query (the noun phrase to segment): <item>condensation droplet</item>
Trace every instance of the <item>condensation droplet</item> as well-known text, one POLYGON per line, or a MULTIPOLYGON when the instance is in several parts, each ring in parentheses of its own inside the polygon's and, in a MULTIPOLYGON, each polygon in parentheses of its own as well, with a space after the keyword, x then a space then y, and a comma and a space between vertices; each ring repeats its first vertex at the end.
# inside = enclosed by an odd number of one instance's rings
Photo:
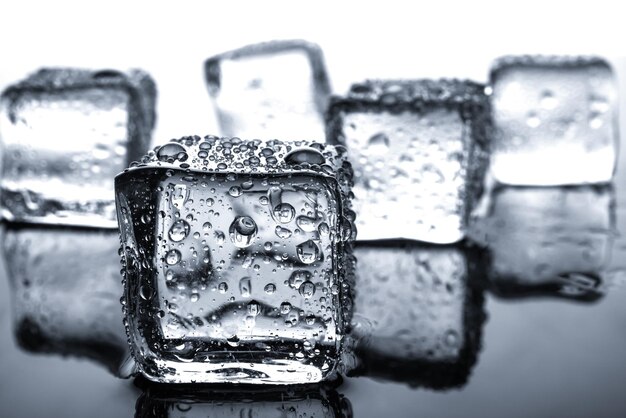
POLYGON ((251 281, 250 277, 242 277, 244 278, 240 279, 239 286, 239 290, 242 297, 250 297, 252 289, 251 288, 251 281))
POLYGON ((302 284, 299 289, 299 293, 306 299, 310 299, 315 293, 315 286, 312 282, 308 281, 307 281, 303 283, 302 284))
POLYGON ((292 231, 286 228, 280 226, 276 226, 275 231, 276 235, 280 238, 282 239, 286 239, 290 237, 292 235, 292 231))
POLYGON ((298 258, 302 263, 307 264, 311 264, 315 262, 319 259, 320 255, 320 250, 317 244, 313 240, 309 240, 300 244, 296 247, 296 251, 298 258))
POLYGON ((283 224, 291 222, 295 216, 295 209, 291 204, 287 203, 281 203, 273 208, 273 216, 275 220, 283 224))
POLYGON ((324 163, 325 159, 323 155, 318 151, 312 148, 303 148, 301 149, 297 149, 290 152, 285 156, 285 163, 292 165, 296 165, 304 163, 313 164, 319 165, 324 163))
POLYGON ((178 263, 181 259, 181 252, 175 249, 174 249, 167 251, 165 259, 167 264, 170 265, 174 265, 178 263))
POLYGON ((233 221, 229 229, 230 238, 234 245, 239 248, 243 248, 247 247, 251 244, 257 233, 257 226, 253 219, 248 216, 240 216, 233 221))
POLYGON ((389 148, 389 139, 387 135, 383 133, 378 133, 370 137, 367 148, 370 153, 375 154, 384 154, 388 152, 389 148))
POLYGON ((168 235, 171 240, 175 242, 179 242, 185 239, 188 235, 190 230, 190 226, 186 221, 181 219, 176 221, 172 226, 169 231, 168 235))

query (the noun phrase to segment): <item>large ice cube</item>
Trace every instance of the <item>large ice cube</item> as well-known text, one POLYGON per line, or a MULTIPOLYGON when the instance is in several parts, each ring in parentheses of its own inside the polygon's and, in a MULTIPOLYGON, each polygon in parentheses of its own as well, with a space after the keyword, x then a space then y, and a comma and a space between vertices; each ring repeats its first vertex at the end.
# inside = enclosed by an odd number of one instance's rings
POLYGON ((493 194, 488 215, 476 221, 472 228, 471 236, 474 240, 487 246, 491 254, 489 277, 492 288, 496 294, 506 297, 547 295, 584 300, 594 300, 602 295, 605 284, 604 277, 609 261, 614 234, 614 200, 612 187, 580 186, 543 188, 537 187, 505 187, 497 189, 493 194))
POLYGON ((423 246, 408 242, 379 242, 355 247, 357 263, 352 336, 356 361, 350 374, 381 378, 436 389, 457 387, 465 384, 478 356, 484 319, 482 290, 476 255, 456 247, 423 246))
POLYGON ((250 141, 211 138, 188 137, 164 145, 115 179, 126 279, 127 318, 134 355, 146 378, 163 382, 193 382, 298 383, 319 381, 333 374, 340 351, 349 296, 346 277, 351 260, 347 251, 354 234, 348 200, 351 169, 334 147, 316 144, 250 141))
POLYGON ((115 231, 102 231, 32 226, 27 227, 8 225, 4 233, 2 252, 7 267, 10 284, 15 336, 21 348, 31 352, 70 355, 89 358, 107 367, 117 375, 125 373, 120 367, 130 354, 122 320, 122 313, 119 303, 122 292, 119 259, 117 255, 119 240, 115 231))
POLYGON ((352 410, 349 400, 331 388, 323 387, 292 386, 286 389, 254 390, 243 390, 239 388, 228 390, 223 387, 219 389, 198 388, 185 385, 181 388, 177 387, 158 388, 149 385, 137 402, 135 418, 207 418, 229 418, 233 417, 250 418, 352 418, 352 410))
POLYGON ((354 85, 347 97, 333 97, 327 115, 327 142, 345 144, 355 172, 355 210, 359 215, 357 221, 359 239, 366 240, 393 238, 405 238, 434 243, 453 243, 463 238, 470 210, 480 192, 487 159, 488 106, 481 84, 451 80, 419 80, 415 81, 370 81, 354 85))
POLYGON ((496 61, 491 71, 491 99, 495 132, 491 168, 494 178, 501 183, 515 185, 535 185, 540 186, 610 182, 615 170, 618 138, 617 121, 617 89, 612 70, 607 62, 599 58, 571 57, 513 56, 496 61))
POLYGON ((247 46, 209 58, 204 65, 209 94, 213 97, 221 129, 223 135, 248 138, 273 139, 302 139, 323 141, 324 137, 323 113, 326 107, 330 89, 321 49, 317 45, 303 41, 274 41, 247 46))
POLYGON ((55 224, 68 224, 101 227, 116 227, 113 181, 114 176, 148 149, 154 120, 155 85, 148 75, 140 71, 132 71, 126 74, 111 70, 93 71, 70 69, 43 69, 5 90, 0 101, 0 134, 2 141, 2 172, 0 198, 3 217, 8 220, 55 224))

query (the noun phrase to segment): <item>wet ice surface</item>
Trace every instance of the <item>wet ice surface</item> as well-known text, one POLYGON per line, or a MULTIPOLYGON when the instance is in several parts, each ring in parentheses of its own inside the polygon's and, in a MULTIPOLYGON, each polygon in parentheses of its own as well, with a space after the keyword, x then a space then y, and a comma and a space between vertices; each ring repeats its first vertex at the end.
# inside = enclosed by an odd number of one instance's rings
POLYGON ((347 97, 334 97, 327 113, 327 142, 345 145, 355 173, 355 210, 359 215, 356 221, 359 240, 403 238, 433 243, 452 243, 463 239, 467 225, 467 219, 475 200, 480 196, 482 177, 486 167, 488 105, 482 86, 474 83, 451 80, 420 80, 416 81, 370 81, 352 86, 347 97))
POLYGON ((134 354, 144 374, 152 380, 166 382, 306 383, 319 381, 333 375, 337 367, 348 311, 344 306, 349 302, 348 271, 350 256, 346 243, 353 238, 347 196, 350 181, 349 166, 334 147, 319 144, 246 141, 228 139, 189 137, 162 146, 116 179, 116 186, 126 283, 125 302, 128 310, 129 332, 134 354))
POLYGON ((324 139, 324 126, 323 115, 330 92, 329 83, 321 50, 317 45, 302 41, 273 41, 268 43, 255 44, 209 58, 205 64, 205 75, 209 92, 213 98, 222 134, 249 139, 315 140, 322 143, 324 139))
POLYGON ((54 224, 68 224, 101 227, 116 227, 113 185, 113 177, 147 150, 154 121, 155 86, 149 76, 141 71, 132 71, 127 74, 110 70, 94 71, 70 69, 43 69, 5 90, 1 99, 0 132, 2 139, 2 158, 1 201, 3 218, 8 220, 54 224))
POLYGON ((617 150, 617 105, 616 82, 611 67, 601 58, 521 56, 502 58, 495 63, 491 73, 492 94, 491 98, 495 131, 491 169, 493 175, 500 183, 516 185, 551 185, 597 183, 610 181, 614 172, 617 150))

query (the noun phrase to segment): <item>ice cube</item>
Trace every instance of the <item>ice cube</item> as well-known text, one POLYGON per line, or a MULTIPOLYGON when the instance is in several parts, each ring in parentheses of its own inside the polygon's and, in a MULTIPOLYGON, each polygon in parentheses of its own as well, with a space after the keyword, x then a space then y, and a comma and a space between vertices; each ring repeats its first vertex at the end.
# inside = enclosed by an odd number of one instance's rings
POLYGON ((497 189, 493 194, 488 216, 477 220, 472 227, 471 235, 474 240, 487 246, 491 254, 489 277, 493 291, 502 297, 516 297, 546 295, 583 300, 595 300, 603 294, 605 270, 608 266, 614 234, 614 198, 612 188, 608 186, 578 186, 574 187, 504 187, 497 189))
POLYGON ((324 141, 324 127, 323 116, 330 91, 329 81, 327 76, 321 49, 317 45, 304 41, 290 40, 288 41, 275 41, 251 45, 209 58, 205 64, 205 72, 208 89, 214 101, 221 130, 223 135, 248 138, 273 139, 302 139, 324 141))
POLYGON ((478 356, 481 346, 482 325, 485 319, 478 254, 452 246, 424 246, 409 242, 390 242, 380 241, 357 246, 354 251, 357 260, 355 296, 351 338, 354 342, 356 362, 350 374, 374 377, 436 389, 458 387, 465 384, 478 356))
POLYGON ((163 382, 192 382, 294 383, 315 382, 333 375, 339 355, 349 306, 350 242, 354 237, 353 214, 349 209, 350 164, 341 156, 341 148, 305 142, 247 141, 210 137, 188 137, 163 145, 116 178, 116 192, 126 278, 127 316, 134 355, 147 379, 163 382))
POLYGON ((293 386, 283 390, 275 388, 263 391, 235 389, 199 389, 195 387, 176 387, 158 388, 153 385, 146 388, 137 403, 135 418, 158 418, 162 417, 177 418, 229 418, 234 416, 244 418, 274 418, 278 417, 293 418, 352 418, 352 410, 349 400, 331 388, 323 387, 316 388, 312 387, 293 386))
POLYGON ((491 71, 491 100, 495 132, 491 168, 494 178, 503 184, 543 186, 610 182, 615 171, 618 139, 617 118, 617 89, 611 66, 601 58, 586 57, 530 56, 512 56, 496 61, 491 71))
POLYGON ((353 85, 347 97, 332 97, 327 116, 327 142, 346 145, 355 173, 355 211, 359 214, 356 225, 361 240, 404 238, 433 243, 453 243, 463 238, 469 213, 482 188, 482 180, 487 160, 488 104, 481 85, 466 81, 446 80, 424 80, 406 81, 370 81, 353 85))
POLYGON ((3 147, 1 188, 0 195, 2 215, 6 220, 53 224, 65 224, 116 228, 113 177, 148 149, 154 120, 155 85, 145 72, 135 70, 126 74, 111 70, 93 71, 70 69, 42 69, 21 82, 7 88, 0 99, 0 132, 3 147))
POLYGON ((56 227, 7 225, 1 251, 7 267, 11 291, 15 337, 20 347, 30 352, 85 357, 105 366, 118 376, 122 373, 121 365, 129 353, 119 302, 122 292, 119 259, 117 255, 119 240, 115 231, 103 231, 80 229, 63 229, 56 227))

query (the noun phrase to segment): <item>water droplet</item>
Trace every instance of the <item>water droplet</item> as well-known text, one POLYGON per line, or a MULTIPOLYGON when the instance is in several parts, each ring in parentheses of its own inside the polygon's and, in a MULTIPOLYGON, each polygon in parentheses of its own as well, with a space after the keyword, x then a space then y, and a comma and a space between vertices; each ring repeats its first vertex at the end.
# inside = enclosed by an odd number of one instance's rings
POLYGON ((172 249, 166 253, 166 255, 165 259, 167 264, 170 265, 174 265, 178 263, 181 259, 181 252, 175 249, 172 249))
POLYGON ((307 281, 311 278, 311 274, 309 271, 303 270, 298 270, 293 273, 290 277, 288 282, 290 287, 294 288, 295 289, 299 289, 302 284, 307 281))
POLYGON ((251 281, 250 277, 242 277, 244 278, 240 279, 239 286, 239 290, 242 297, 250 297, 252 289, 251 288, 251 281))
POLYGON ((276 288, 276 287, 273 283, 269 283, 264 287, 264 291, 268 294, 272 294, 275 292, 276 288))
POLYGON ((543 92, 543 93, 540 100, 540 106, 545 109, 548 110, 554 109, 557 106, 558 102, 554 95, 551 91, 547 90, 543 92))
POLYGON ((328 236, 330 232, 330 229, 327 223, 325 222, 320 223, 320 224, 318 228, 318 232, 323 236, 328 236))
POLYGON ((188 156, 185 149, 182 145, 175 143, 169 143, 160 147, 156 154, 158 159, 161 161, 173 163, 176 160, 180 160, 181 162, 187 160, 188 156))
POLYGON ((276 235, 280 238, 282 239, 286 239, 290 237, 292 235, 292 231, 286 228, 280 226, 276 226, 275 231, 276 235))
POLYGON ((288 302, 282 302, 280 306, 280 313, 284 315, 289 313, 292 307, 292 305, 288 302))
POLYGON ((233 197, 238 197, 242 195, 242 188, 238 186, 232 186, 229 190, 229 195, 233 197))
POLYGON ((227 283, 223 282, 221 282, 218 286, 218 291, 223 294, 224 292, 225 294, 228 289, 228 287, 227 283))
POLYGON ((453 330, 449 330, 445 333, 444 338, 444 342, 446 346, 455 348, 459 346, 460 342, 460 340, 459 336, 457 332, 453 330))
POLYGON ((371 136, 368 142, 368 151, 373 154, 384 154, 388 152, 389 148, 389 139, 387 135, 383 133, 378 133, 372 136, 371 136))
POLYGON ((199 294, 197 293, 192 293, 190 297, 190 301, 193 302, 197 302, 199 299, 199 294))
POLYGON ((526 123, 529 127, 534 128, 538 127, 541 123, 541 121, 537 114, 533 112, 530 112, 527 116, 526 123))
POLYGON ((275 220, 281 223, 289 223, 294 219, 295 215, 295 209, 291 204, 287 203, 281 203, 274 207, 273 212, 273 216, 275 220))
POLYGON ((306 232, 312 232, 316 230, 316 219, 311 217, 301 215, 296 218, 296 223, 300 229, 306 232))
POLYGON ((216 242, 219 246, 222 246, 224 244, 225 240, 225 234, 221 231, 215 231, 214 234, 214 238, 216 242))
POLYGON ((317 244, 311 240, 306 241, 306 242, 299 244, 296 248, 297 255, 300 261, 305 264, 311 264, 317 261, 320 255, 320 250, 317 244))
POLYGON ((149 301, 152 296, 153 293, 151 287, 147 285, 141 285, 139 289, 139 293, 141 298, 147 301, 149 301))
POLYGON ((240 216, 233 221, 229 229, 230 237, 234 245, 239 248, 244 248, 250 245, 255 237, 257 232, 257 225, 251 217, 247 216, 240 216))
POLYGON ((151 220, 151 216, 147 213, 146 213, 142 215, 141 218, 142 223, 147 224, 149 224, 151 220))
POLYGON ((205 222, 203 225, 203 230, 206 231, 207 231, 212 228, 212 224, 209 222, 205 222))
POLYGON ((168 234, 170 239, 175 242, 179 242, 183 240, 188 236, 190 228, 189 224, 184 220, 179 220, 174 223, 170 229, 168 234))
POLYGON ((297 149, 290 152, 285 156, 285 162, 290 165, 296 165, 304 163, 314 164, 318 165, 322 164, 326 161, 323 155, 318 151, 312 148, 303 148, 301 149, 297 149))
POLYGON ((259 315, 261 310, 260 305, 259 303, 255 301, 251 301, 247 306, 248 315, 255 316, 259 315))

